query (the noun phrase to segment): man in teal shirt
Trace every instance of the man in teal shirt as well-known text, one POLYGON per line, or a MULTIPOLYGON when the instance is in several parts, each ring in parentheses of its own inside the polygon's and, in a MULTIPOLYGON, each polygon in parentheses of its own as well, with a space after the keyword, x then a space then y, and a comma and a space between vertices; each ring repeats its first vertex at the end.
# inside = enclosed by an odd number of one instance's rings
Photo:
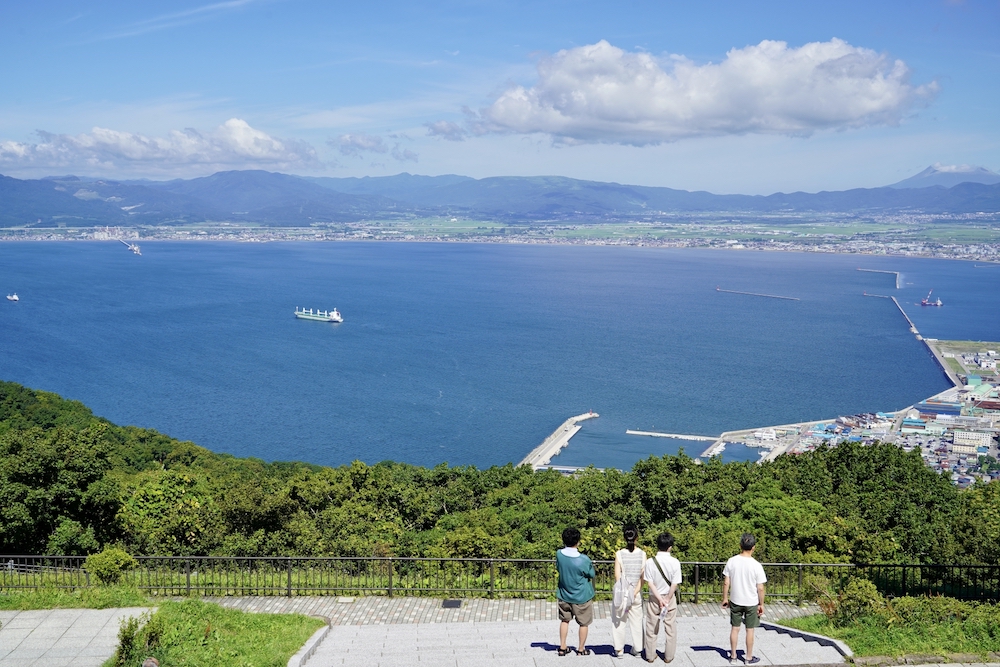
POLYGON ((581 535, 577 528, 567 528, 561 533, 565 547, 556 553, 556 563, 558 574, 558 604, 560 624, 560 647, 557 654, 564 657, 571 650, 566 646, 570 621, 575 618, 579 626, 579 642, 577 650, 578 655, 590 655, 590 651, 585 645, 589 626, 593 620, 593 600, 595 593, 593 581, 596 575, 593 565, 589 557, 578 552, 581 535))

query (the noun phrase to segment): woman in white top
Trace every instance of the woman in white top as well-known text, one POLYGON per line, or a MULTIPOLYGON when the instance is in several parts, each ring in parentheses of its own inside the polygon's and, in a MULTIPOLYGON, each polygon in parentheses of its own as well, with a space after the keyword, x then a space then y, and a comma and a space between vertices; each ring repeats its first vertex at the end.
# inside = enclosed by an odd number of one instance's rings
POLYGON ((624 580, 626 589, 631 592, 631 601, 626 598, 623 612, 619 615, 619 611, 612 603, 612 637, 615 657, 622 657, 627 635, 630 640, 631 655, 639 655, 643 642, 643 617, 641 588, 643 583, 643 570, 647 557, 643 550, 636 547, 638 532, 636 526, 626 525, 622 531, 628 547, 615 552, 615 578, 617 587, 619 581, 624 580))

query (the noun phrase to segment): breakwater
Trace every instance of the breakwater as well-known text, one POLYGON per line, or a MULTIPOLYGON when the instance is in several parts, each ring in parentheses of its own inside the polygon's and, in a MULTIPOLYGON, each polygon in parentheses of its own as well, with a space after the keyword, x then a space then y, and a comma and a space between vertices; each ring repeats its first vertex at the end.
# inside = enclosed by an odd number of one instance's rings
POLYGON ((518 465, 529 465, 535 470, 547 467, 553 457, 557 455, 567 445, 571 439, 581 428, 579 422, 599 417, 599 413, 590 412, 567 419, 539 445, 530 452, 518 465))
POLYGON ((891 274, 895 276, 895 283, 896 289, 901 289, 901 276, 900 272, 896 271, 881 270, 869 269, 857 268, 857 271, 865 272, 878 273, 891 274))
POLYGON ((718 292, 734 294, 745 295, 769 298, 787 300, 800 301, 800 298, 762 293, 755 293, 743 291, 728 290, 717 287, 716 290, 718 292))
POLYGON ((632 435, 636 435, 675 439, 690 440, 715 442, 718 438, 716 437, 680 434, 653 432, 627 429, 625 434, 632 435))

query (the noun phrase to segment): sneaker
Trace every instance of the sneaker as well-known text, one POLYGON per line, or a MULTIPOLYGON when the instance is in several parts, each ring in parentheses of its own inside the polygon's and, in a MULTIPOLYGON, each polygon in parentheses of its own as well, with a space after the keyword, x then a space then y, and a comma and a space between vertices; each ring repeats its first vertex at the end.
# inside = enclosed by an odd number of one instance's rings
POLYGON ((624 651, 616 651, 612 654, 614 658, 619 659, 623 658, 624 651))
POLYGON ((754 657, 746 661, 746 664, 749 665, 757 664, 760 662, 760 658, 758 656, 754 656, 754 657))

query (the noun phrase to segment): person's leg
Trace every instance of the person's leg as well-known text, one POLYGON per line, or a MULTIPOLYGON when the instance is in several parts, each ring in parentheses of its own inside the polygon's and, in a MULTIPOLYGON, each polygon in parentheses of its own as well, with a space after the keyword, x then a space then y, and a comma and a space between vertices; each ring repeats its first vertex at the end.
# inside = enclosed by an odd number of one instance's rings
POLYGON ((630 624, 632 613, 630 609, 624 618, 619 617, 615 609, 612 608, 611 618, 612 622, 612 643, 614 652, 618 654, 623 651, 626 637, 626 629, 630 624))
POLYGON ((639 655, 642 650, 643 644, 643 633, 644 617, 643 602, 640 596, 634 602, 627 616, 627 623, 629 630, 627 634, 631 640, 631 651, 633 655, 639 655))
POLYGON ((560 649, 566 650, 567 646, 567 641, 569 626, 569 621, 561 621, 559 633, 560 637, 560 649))
POLYGON ((659 605, 655 599, 649 598, 646 602, 644 637, 643 645, 644 655, 647 662, 654 662, 656 655, 656 646, 659 627, 659 605))
POLYGON ((673 661, 675 656, 677 643, 676 626, 676 608, 667 612, 663 622, 666 639, 664 653, 664 661, 668 663, 673 661))
POLYGON ((752 606, 747 608, 745 616, 746 634, 746 650, 745 661, 749 664, 755 659, 754 654, 754 649, 755 629, 760 624, 757 606, 752 606))
POLYGON ((739 634, 740 626, 735 626, 731 628, 730 637, 731 652, 729 658, 731 664, 735 664, 737 653, 737 646, 739 634))
POLYGON ((589 625, 581 625, 579 628, 579 640, 578 651, 582 652, 586 650, 586 638, 587 640, 589 625))

